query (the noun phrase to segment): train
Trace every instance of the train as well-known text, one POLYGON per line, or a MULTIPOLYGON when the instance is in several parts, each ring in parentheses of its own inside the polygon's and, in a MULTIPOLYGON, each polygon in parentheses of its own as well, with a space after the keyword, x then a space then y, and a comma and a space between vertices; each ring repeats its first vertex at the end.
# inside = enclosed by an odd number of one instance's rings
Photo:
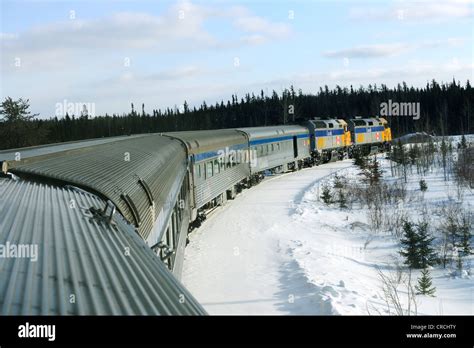
MULTIPOLYGON (((74 190, 92 196, 98 202, 102 202, 103 208, 81 206, 87 219, 80 227, 92 229, 108 227, 117 231, 115 215, 138 235, 147 249, 157 256, 176 279, 180 279, 183 266, 185 248, 188 242, 188 234, 200 226, 208 214, 218 207, 235 198, 238 193, 257 184, 268 174, 293 171, 327 162, 353 157, 357 153, 367 154, 384 151, 391 146, 391 132, 386 120, 379 117, 367 118, 357 117, 352 119, 312 119, 298 125, 294 125, 157 133, 67 143, 0 151, 0 159, 3 176, 11 180, 36 183, 63 190, 74 190)), ((41 219, 42 211, 28 213, 41 219)), ((117 272, 105 265, 103 272, 117 272)), ((64 228, 71 222, 63 220, 64 228)), ((36 205, 29 210, 41 209, 36 205)), ((54 203, 50 209, 58 209, 54 203)))

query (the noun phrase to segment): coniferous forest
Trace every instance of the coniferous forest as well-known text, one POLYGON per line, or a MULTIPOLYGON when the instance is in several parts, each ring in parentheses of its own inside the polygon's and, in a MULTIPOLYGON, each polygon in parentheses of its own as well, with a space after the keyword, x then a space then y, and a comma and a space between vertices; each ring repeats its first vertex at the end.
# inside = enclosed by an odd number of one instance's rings
POLYGON ((34 108, 29 106, 26 95, 22 101, 24 105, 18 105, 10 99, 2 103, 0 110, 0 149, 4 149, 86 139, 143 133, 213 129, 291 124, 297 124, 316 117, 342 118, 347 119, 357 116, 377 116, 380 112, 380 104, 387 101, 420 103, 420 120, 415 120, 411 117, 387 117, 394 137, 416 131, 424 131, 438 135, 466 134, 474 133, 474 92, 469 81, 463 83, 454 80, 449 83, 439 83, 434 80, 422 88, 410 87, 403 83, 394 88, 375 85, 352 87, 320 88, 316 94, 307 94, 291 86, 280 93, 274 92, 269 96, 262 91, 257 95, 252 93, 242 96, 232 95, 229 100, 210 105, 204 102, 198 107, 191 107, 185 102, 179 107, 162 109, 154 105, 144 105, 137 100, 135 104, 131 104, 129 112, 120 115, 114 114, 97 115, 93 117, 86 114, 61 117, 52 117, 34 114, 34 108))

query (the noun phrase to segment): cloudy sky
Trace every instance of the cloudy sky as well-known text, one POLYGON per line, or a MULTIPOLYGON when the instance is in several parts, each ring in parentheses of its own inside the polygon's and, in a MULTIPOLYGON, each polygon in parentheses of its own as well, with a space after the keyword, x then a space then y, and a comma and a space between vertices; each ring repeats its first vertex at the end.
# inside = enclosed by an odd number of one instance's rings
POLYGON ((280 91, 291 84, 307 93, 314 93, 322 86, 354 86, 383 83, 392 86, 402 81, 421 87, 432 79, 444 81, 473 79, 474 1, 459 0, 425 1, 402 1, 244 0, 232 1, 204 0, 200 1, 54 0, 2 0, 0 37, 1 59, 0 95, 4 100, 5 96, 30 98, 32 112, 40 112, 42 117, 54 116, 57 102, 94 103, 96 114, 129 112, 131 101, 137 105, 144 103, 146 110, 179 106, 186 100, 193 106, 205 100, 208 104, 229 99, 232 93, 242 96, 247 92, 280 91))

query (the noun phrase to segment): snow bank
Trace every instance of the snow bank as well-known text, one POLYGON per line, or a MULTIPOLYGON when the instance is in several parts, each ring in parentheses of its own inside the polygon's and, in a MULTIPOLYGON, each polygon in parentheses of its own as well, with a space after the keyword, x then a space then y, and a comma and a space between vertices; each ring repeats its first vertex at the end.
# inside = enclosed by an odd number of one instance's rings
MULTIPOLYGON (((379 271, 386 275, 396 275, 396 263, 401 263, 399 238, 384 229, 375 231, 370 227, 367 208, 353 205, 351 209, 340 209, 337 204, 327 205, 320 200, 322 185, 334 185, 334 172, 349 182, 360 181, 359 171, 349 159, 267 179, 260 185, 245 191, 226 206, 218 209, 199 230, 191 234, 185 257, 183 282, 211 314, 313 314, 318 315, 339 314, 369 315, 394 314, 393 309, 387 306, 379 271)), ((446 182, 441 168, 425 173, 423 177, 429 188, 424 194, 419 189, 420 176, 415 171, 408 175, 406 201, 385 208, 385 215, 404 213, 416 223, 423 213, 429 215, 434 230, 442 218, 440 212, 442 207, 462 199, 462 206, 472 211, 474 203, 474 192, 467 190, 460 196, 452 177, 446 182)), ((445 268, 436 266, 430 270, 437 297, 416 296, 417 314, 474 314, 474 281, 468 271, 472 262, 471 256, 465 263, 463 272, 457 273, 453 264, 445 268)), ((390 183, 400 179, 392 177, 389 160, 381 159, 385 182, 390 183)), ((401 283, 398 289, 402 307, 408 304, 406 286, 401 283)), ((420 271, 411 273, 412 284, 416 284, 420 271)))

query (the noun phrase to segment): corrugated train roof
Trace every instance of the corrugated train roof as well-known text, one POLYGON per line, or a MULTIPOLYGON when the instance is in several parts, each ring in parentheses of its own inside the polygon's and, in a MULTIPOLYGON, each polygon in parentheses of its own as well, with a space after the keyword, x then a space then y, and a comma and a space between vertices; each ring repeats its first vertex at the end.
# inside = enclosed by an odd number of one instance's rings
POLYGON ((225 149, 226 147, 238 144, 247 144, 247 136, 242 132, 235 129, 224 129, 220 130, 187 131, 179 132, 162 133, 164 135, 180 139, 185 143, 190 154, 197 154, 218 149, 225 149))
POLYGON ((173 204, 167 201, 174 182, 183 178, 186 170, 186 152, 180 140, 158 135, 145 136, 76 149, 14 161, 8 162, 9 171, 19 176, 34 176, 51 179, 73 184, 111 200, 127 220, 135 225, 143 238, 147 239, 151 232, 155 221, 162 208, 166 205, 173 204))
POLYGON ((111 224, 93 217, 90 208, 101 209, 106 205, 103 200, 84 191, 71 188, 61 188, 44 184, 0 178, 0 244, 2 252, 0 256, 0 315, 66 315, 70 314, 91 315, 146 315, 182 315, 205 314, 203 309, 186 289, 177 281, 160 260, 128 224, 115 212, 111 224), (15 246, 31 246, 29 258, 10 257, 15 246), (33 261, 35 244, 37 249, 37 261, 33 261))

